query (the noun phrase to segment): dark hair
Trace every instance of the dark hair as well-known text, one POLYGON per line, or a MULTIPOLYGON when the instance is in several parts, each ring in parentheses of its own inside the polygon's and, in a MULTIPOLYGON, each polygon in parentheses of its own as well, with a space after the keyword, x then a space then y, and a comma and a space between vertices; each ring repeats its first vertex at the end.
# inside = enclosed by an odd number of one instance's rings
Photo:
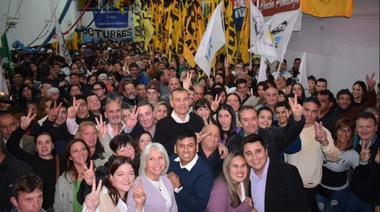
POLYGON ((32 88, 29 86, 25 84, 24 84, 22 85, 21 85, 18 91, 18 98, 24 100, 25 100, 23 96, 22 95, 24 89, 26 88, 30 89, 32 94, 32 98, 36 97, 35 96, 35 93, 33 89, 34 88, 32 88))
POLYGON ((295 85, 299 85, 300 86, 302 91, 302 95, 300 97, 301 101, 302 101, 306 98, 305 93, 304 86, 303 88, 302 84, 298 83, 294 83, 291 88, 291 93, 293 93, 293 89, 295 85))
POLYGON ((12 187, 12 196, 18 199, 19 194, 20 192, 29 194, 37 190, 43 191, 43 182, 41 178, 38 175, 31 173, 30 174, 24 175, 18 178, 14 183, 12 187))
POLYGON ((178 142, 186 138, 193 138, 195 143, 197 144, 197 139, 195 133, 188 130, 182 130, 182 131, 178 133, 177 138, 175 142, 176 146, 178 143, 178 142))
POLYGON ((136 173, 137 169, 131 158, 125 157, 120 156, 122 157, 117 157, 111 164, 107 172, 107 174, 104 182, 104 186, 108 189, 108 193, 112 201, 115 206, 118 204, 119 198, 126 202, 126 198, 128 194, 128 192, 125 193, 125 196, 121 197, 118 191, 113 185, 111 181, 110 176, 115 174, 116 170, 122 165, 125 164, 129 164, 132 166, 134 175, 136 173))
POLYGON ((136 155, 140 155, 141 150, 142 151, 139 146, 139 139, 140 139, 142 135, 147 134, 149 135, 153 143, 153 138, 150 132, 144 130, 136 136, 134 142, 135 149, 136 151, 136 155))
POLYGON ((236 87, 238 84, 244 84, 242 83, 247 84, 247 80, 245 79, 237 79, 235 85, 236 83, 236 87))
POLYGON ((211 104, 210 103, 207 99, 203 98, 202 98, 198 100, 194 103, 194 110, 193 110, 196 114, 196 111, 200 108, 207 108, 210 110, 209 119, 208 117, 208 122, 211 123, 215 124, 216 122, 212 116, 213 112, 211 108, 211 104))
MULTIPOLYGON (((277 89, 277 87, 274 80, 270 79, 266 79, 268 80, 265 80, 265 83, 269 84, 268 83, 272 85, 273 87, 277 89)), ((272 76, 271 74, 270 76, 272 76)), ((268 87, 269 89, 269 86, 268 87)))
POLYGON ((257 110, 257 112, 258 116, 261 112, 262 111, 267 111, 271 112, 271 113, 273 117, 273 112, 269 107, 265 106, 262 107, 257 110))
POLYGON ((244 146, 247 144, 255 143, 256 142, 260 142, 261 144, 264 148, 264 150, 267 149, 266 145, 263 139, 259 135, 255 134, 251 134, 251 135, 244 137, 241 145, 241 149, 243 150, 243 155, 244 153, 244 146))
POLYGON ((95 81, 91 87, 91 90, 94 90, 94 86, 97 85, 101 86, 101 88, 105 90, 105 93, 107 93, 107 91, 105 83, 101 81, 96 81, 96 83, 95 81))
POLYGON ((129 69, 136 68, 141 69, 139 67, 136 63, 132 63, 129 65, 129 69))
POLYGON ((133 139, 130 135, 124 134, 120 134, 118 135, 117 135, 113 138, 111 140, 109 144, 110 147, 112 151, 116 153, 116 152, 118 148, 126 146, 128 144, 130 144, 135 150, 135 146, 133 140, 133 139))
POLYGON ((338 100, 340 96, 345 94, 349 96, 352 102, 353 100, 353 96, 351 92, 347 89, 342 89, 339 91, 338 92, 336 96, 337 101, 338 100))
POLYGON ((360 119, 371 119, 373 120, 375 125, 377 124, 376 118, 374 114, 370 112, 364 112, 357 114, 355 118, 355 124, 357 120, 360 119))
POLYGON ((77 181, 78 177, 79 174, 77 169, 75 168, 74 163, 73 161, 69 159, 71 155, 70 149, 73 144, 78 143, 78 142, 83 144, 88 152, 88 155, 86 159, 86 164, 90 164, 90 156, 91 152, 88 146, 85 142, 84 140, 78 138, 74 138, 67 144, 65 152, 66 163, 66 168, 65 173, 72 173, 74 180, 72 181, 77 181))
POLYGON ((324 78, 319 78, 319 80, 318 78, 316 82, 322 82, 326 83, 327 86, 327 80, 324 78))
POLYGON ((360 86, 363 91, 363 95, 361 101, 361 102, 365 102, 367 99, 367 88, 366 84, 362 81, 356 81, 353 85, 352 87, 356 85, 360 86))
POLYGON ((150 106, 150 107, 153 112, 154 108, 153 105, 148 102, 148 101, 144 99, 145 100, 140 101, 137 105, 137 108, 147 105, 150 106))
POLYGON ((335 101, 334 97, 330 90, 326 89, 327 90, 323 90, 317 93, 317 97, 319 95, 327 95, 328 97, 328 101, 332 103, 336 102, 335 101))
POLYGON ((243 105, 239 110, 238 115, 238 119, 241 120, 240 116, 243 111, 248 110, 252 110, 256 112, 257 115, 257 112, 253 106, 249 105, 243 105))
POLYGON ((317 80, 316 79, 313 75, 311 75, 307 77, 307 80, 310 81, 314 81, 316 83, 317 80))
MULTIPOLYGON (((237 126, 236 121, 236 115, 231 106, 226 104, 220 104, 216 112, 217 120, 218 118, 218 115, 221 110, 225 110, 228 111, 231 116, 231 123, 228 135, 229 138, 237 133, 236 130, 237 126)), ((219 127, 221 134, 223 130, 221 125, 220 124, 218 119, 217 123, 218 128, 219 127)), ((221 137, 223 140, 222 134, 221 137)))
POLYGON ((287 101, 283 102, 279 102, 275 104, 274 109, 275 110, 277 109, 275 108, 284 107, 288 110, 290 110, 290 107, 287 101))
POLYGON ((317 105, 319 109, 321 106, 321 104, 319 100, 315 97, 308 97, 303 100, 303 106, 306 102, 307 103, 311 102, 317 105))

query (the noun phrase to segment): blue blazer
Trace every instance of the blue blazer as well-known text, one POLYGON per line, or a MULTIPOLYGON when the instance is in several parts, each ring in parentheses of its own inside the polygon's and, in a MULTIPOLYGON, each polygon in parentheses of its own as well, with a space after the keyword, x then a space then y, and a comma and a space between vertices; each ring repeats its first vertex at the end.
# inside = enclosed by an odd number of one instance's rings
MULTIPOLYGON (((138 179, 141 178, 143 189, 146 195, 146 199, 144 207, 144 212, 151 212, 166 211, 166 207, 165 200, 158 190, 157 189, 149 180, 146 175, 141 175, 136 178, 134 182, 136 186, 138 183, 138 179)), ((170 210, 168 211, 172 212, 176 212, 178 211, 176 202, 174 194, 174 190, 173 186, 171 182, 168 178, 166 174, 161 176, 162 182, 163 180, 164 185, 168 191, 172 202, 172 206, 170 210)), ((128 207, 128 211, 136 211, 136 204, 133 198, 133 189, 132 189, 128 192, 127 203, 128 207)))

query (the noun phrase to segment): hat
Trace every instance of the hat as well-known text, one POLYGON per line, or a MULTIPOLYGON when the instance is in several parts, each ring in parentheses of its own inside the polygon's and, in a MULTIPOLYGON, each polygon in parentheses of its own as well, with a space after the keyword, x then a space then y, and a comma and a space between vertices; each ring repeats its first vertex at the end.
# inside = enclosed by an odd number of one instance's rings
POLYGON ((160 89, 160 85, 158 81, 152 80, 154 81, 150 81, 147 86, 146 88, 147 90, 149 89, 153 89, 160 93, 161 93, 160 89))
POLYGON ((113 48, 109 47, 108 46, 107 51, 112 51, 112 49, 113 48))

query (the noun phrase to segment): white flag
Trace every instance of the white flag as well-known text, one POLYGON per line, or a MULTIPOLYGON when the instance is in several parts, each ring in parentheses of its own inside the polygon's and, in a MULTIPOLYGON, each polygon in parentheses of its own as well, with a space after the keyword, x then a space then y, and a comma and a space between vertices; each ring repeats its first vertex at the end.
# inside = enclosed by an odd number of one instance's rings
POLYGON ((222 12, 221 8, 223 3, 220 3, 216 8, 212 15, 208 24, 205 32, 202 37, 199 47, 195 55, 194 60, 197 65, 210 77, 210 71, 212 62, 216 53, 226 42, 224 29, 222 25, 222 17, 221 19, 222 12))
POLYGON ((249 1, 250 3, 250 43, 251 47, 249 50, 249 52, 260 55, 263 57, 267 58, 271 63, 278 58, 273 43, 271 39, 270 33, 264 21, 263 15, 262 14, 259 10, 252 2, 253 1, 249 1))
POLYGON ((2 58, 0 54, 0 86, 1 84, 0 88, 0 92, 4 93, 5 94, 9 94, 8 88, 7 87, 5 78, 3 74, 2 63, 2 58))
POLYGON ((302 57, 300 66, 299 70, 300 74, 298 76, 298 80, 306 90, 307 92, 308 84, 307 76, 306 59, 306 52, 304 52, 302 57))
POLYGON ((65 58, 65 62, 69 65, 73 64, 70 56, 69 51, 66 44, 64 40, 64 35, 63 35, 61 30, 60 25, 57 18, 56 19, 55 10, 53 5, 50 1, 50 8, 52 12, 53 10, 53 18, 55 22, 55 32, 57 36, 58 42, 59 40, 60 56, 61 56, 65 58))
POLYGON ((271 36, 272 42, 276 50, 277 55, 277 59, 278 61, 282 61, 284 57, 288 43, 290 39, 296 21, 298 16, 301 12, 300 10, 295 10, 293 11, 278 13, 272 16, 272 17, 266 24, 270 32, 271 36))
POLYGON ((258 77, 257 81, 258 79, 258 83, 259 82, 267 80, 266 70, 267 68, 266 60, 262 55, 261 59, 259 72, 258 77))

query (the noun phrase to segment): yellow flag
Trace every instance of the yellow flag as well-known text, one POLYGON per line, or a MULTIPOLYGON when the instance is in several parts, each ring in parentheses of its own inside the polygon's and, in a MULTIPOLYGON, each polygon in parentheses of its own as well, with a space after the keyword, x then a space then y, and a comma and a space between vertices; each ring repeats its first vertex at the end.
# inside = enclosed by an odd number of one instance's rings
POLYGON ((117 0, 116 3, 115 8, 119 9, 122 13, 123 15, 124 13, 124 0, 117 0))
POLYGON ((351 17, 353 12, 354 4, 353 0, 330 0, 326 1, 326 0, 322 1, 308 0, 301 0, 300 5, 302 12, 318 17, 325 17, 340 16, 351 17))
POLYGON ((248 0, 246 8, 245 17, 242 26, 240 34, 240 52, 244 63, 248 63, 250 58, 250 55, 248 51, 249 47, 250 31, 250 10, 249 5, 250 5, 249 1, 251 0, 248 0))
POLYGON ((235 64, 236 60, 237 50, 237 34, 234 21, 233 12, 233 8, 232 1, 230 0, 224 0, 225 14, 225 26, 226 32, 227 50, 228 60, 229 60, 231 64, 235 64))
POLYGON ((78 32, 74 32, 72 42, 72 49, 78 51, 78 44, 77 46, 78 42, 78 32))

